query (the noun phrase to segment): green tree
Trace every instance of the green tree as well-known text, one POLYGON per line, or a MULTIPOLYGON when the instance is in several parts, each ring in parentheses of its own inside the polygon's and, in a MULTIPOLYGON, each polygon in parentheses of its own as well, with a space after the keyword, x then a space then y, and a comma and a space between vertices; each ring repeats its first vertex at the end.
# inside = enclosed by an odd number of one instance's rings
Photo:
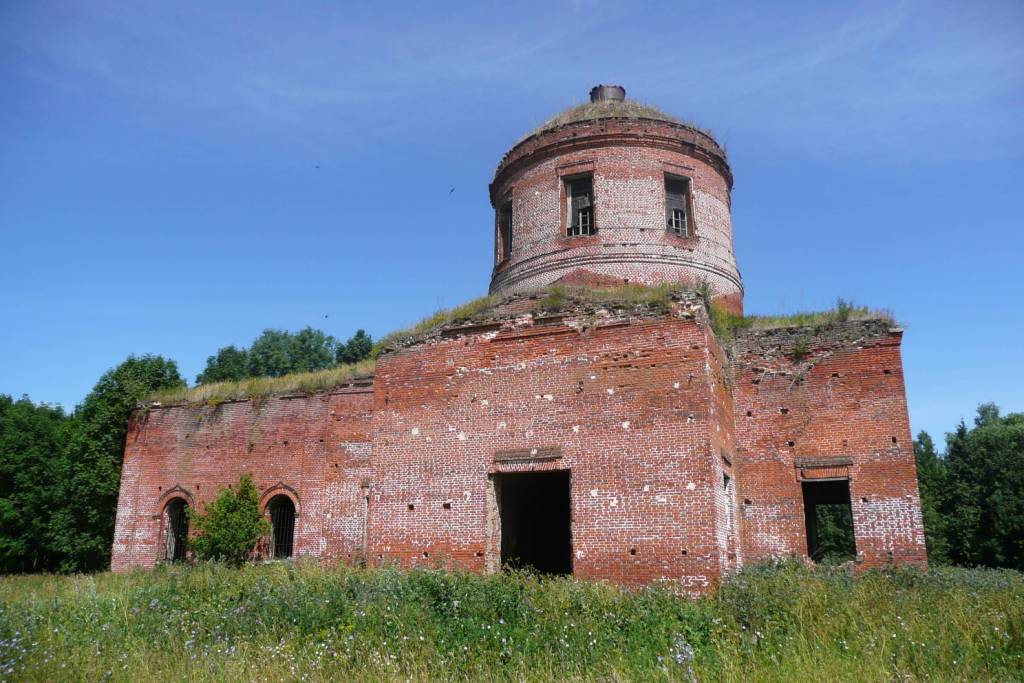
POLYGON ((189 512, 190 523, 197 533, 190 543, 198 558, 219 560, 238 567, 249 560, 258 540, 270 532, 269 523, 259 510, 259 495, 249 474, 243 474, 236 487, 221 488, 215 500, 206 505, 203 513, 189 512))
POLYGON ((1012 414, 1002 417, 994 403, 979 406, 974 428, 969 430, 962 421, 954 433, 948 434, 946 459, 948 483, 942 506, 949 542, 949 555, 958 564, 1024 569, 1024 414, 1012 414))
POLYGON ((948 545, 945 518, 942 512, 943 501, 948 484, 948 479, 945 463, 938 455, 932 438, 927 432, 921 431, 914 443, 914 449, 921 506, 929 560, 933 564, 948 564, 950 560, 948 552, 948 545))
POLYGON ((337 339, 311 327, 307 327, 292 335, 289 342, 292 372, 306 372, 324 369, 334 366, 338 345, 337 339))
POLYGON ((228 381, 236 381, 249 377, 249 352, 245 349, 238 349, 233 345, 219 349, 216 355, 208 357, 206 367, 203 372, 196 377, 196 384, 207 384, 228 381))
POLYGON ((68 420, 61 408, 33 404, 26 396, 15 402, 10 397, 0 395, 0 573, 44 571, 58 567, 60 558, 54 551, 48 527, 54 506, 58 499, 54 494, 54 466, 60 455, 66 436, 68 420))
POLYGON ((358 331, 343 344, 339 345, 337 352, 337 362, 349 364, 358 362, 369 357, 373 348, 373 338, 360 328, 358 331))
POLYGON ((117 367, 105 373, 75 411, 70 422, 68 439, 52 471, 55 504, 49 527, 54 549, 63 557, 59 569, 66 571, 81 571, 101 569, 109 565, 123 457, 130 417, 141 401, 157 390, 176 387, 183 384, 175 362, 162 357, 145 355, 141 357, 131 356, 117 367))
POLYGON ((294 334, 281 330, 266 329, 253 343, 249 350, 248 376, 280 376, 295 372, 319 370, 333 366, 335 361, 337 342, 334 338, 310 327, 294 334))
POLYGON ((826 564, 836 564, 855 559, 856 555, 856 545, 851 506, 847 504, 821 504, 816 506, 815 513, 817 525, 817 546, 815 550, 813 559, 817 562, 822 562, 826 564))

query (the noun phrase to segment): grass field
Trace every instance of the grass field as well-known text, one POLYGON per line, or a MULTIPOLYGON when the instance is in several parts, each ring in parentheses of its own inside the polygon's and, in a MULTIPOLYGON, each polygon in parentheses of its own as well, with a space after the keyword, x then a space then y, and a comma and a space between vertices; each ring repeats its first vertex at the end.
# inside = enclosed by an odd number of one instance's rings
POLYGON ((1024 680, 1024 574, 1012 571, 945 569, 864 573, 854 579, 846 569, 807 568, 796 563, 749 567, 727 583, 717 595, 693 601, 660 587, 630 593, 612 586, 515 574, 487 576, 437 570, 358 569, 276 564, 234 570, 218 566, 174 567, 123 575, 6 577, 0 580, 0 679, 5 680, 380 680, 637 680, 764 681, 1024 680))

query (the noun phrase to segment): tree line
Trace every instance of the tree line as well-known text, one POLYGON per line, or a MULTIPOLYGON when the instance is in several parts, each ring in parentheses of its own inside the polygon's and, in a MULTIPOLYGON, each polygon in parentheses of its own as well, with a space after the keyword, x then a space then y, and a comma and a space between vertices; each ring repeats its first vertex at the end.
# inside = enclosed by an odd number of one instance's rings
POLYGON ((929 434, 921 431, 914 443, 917 472, 930 563, 969 566, 1005 567, 1024 570, 1024 413, 1012 413, 1002 417, 996 404, 987 403, 979 406, 971 428, 961 421, 954 431, 946 435, 945 455, 939 455, 929 434))
MULTIPOLYGON (((97 571, 109 567, 124 450, 130 414, 156 391, 184 386, 176 361, 157 356, 132 357, 103 374, 81 404, 70 413, 58 408, 0 394, 0 573, 97 571)), ((373 339, 360 329, 345 343, 310 327, 295 333, 266 329, 248 348, 225 347, 209 358, 197 384, 323 369, 369 357, 373 339)))

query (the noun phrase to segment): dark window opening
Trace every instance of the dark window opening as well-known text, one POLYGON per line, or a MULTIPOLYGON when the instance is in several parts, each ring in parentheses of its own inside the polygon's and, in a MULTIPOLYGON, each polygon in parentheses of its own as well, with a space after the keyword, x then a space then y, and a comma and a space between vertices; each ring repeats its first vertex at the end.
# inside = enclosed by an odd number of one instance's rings
POLYGON ((501 565, 513 568, 530 568, 544 574, 572 574, 572 569, 570 472, 566 471, 554 472, 506 473, 493 475, 500 520, 501 565))
POLYGON ((165 560, 172 562, 182 561, 186 559, 188 530, 188 505, 184 500, 177 498, 168 503, 165 509, 165 560))
POLYGON ((500 235, 500 251, 499 260, 503 260, 509 258, 511 253, 512 235, 512 206, 511 202, 506 202, 499 211, 498 216, 498 224, 500 235))
POLYGON ((575 236, 592 235, 596 233, 596 227, 594 221, 592 177, 586 176, 566 180, 567 214, 567 237, 575 236))
POLYGON ((666 176, 665 181, 665 193, 667 229, 670 233, 684 237, 689 236, 689 213, 688 209, 689 183, 687 179, 666 176))
POLYGON ((271 529, 270 558, 275 559, 281 559, 291 557, 293 552, 295 518, 295 508, 291 499, 284 495, 278 495, 271 499, 268 505, 268 509, 271 519, 271 529))
POLYGON ((830 564, 839 563, 855 559, 856 555, 856 545, 848 480, 802 482, 808 554, 813 561, 830 564))

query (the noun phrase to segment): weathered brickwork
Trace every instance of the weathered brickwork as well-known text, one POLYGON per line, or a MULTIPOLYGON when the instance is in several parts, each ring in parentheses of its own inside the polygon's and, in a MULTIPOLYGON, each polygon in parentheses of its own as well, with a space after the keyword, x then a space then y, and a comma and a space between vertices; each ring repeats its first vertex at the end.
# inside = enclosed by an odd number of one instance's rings
POLYGON ((816 327, 744 329, 728 340, 716 337, 703 296, 681 290, 661 302, 602 304, 587 296, 550 297, 532 290, 554 282, 596 287, 622 283, 707 282, 717 303, 740 313, 743 290, 733 251, 730 211, 731 172, 717 143, 695 128, 657 117, 570 120, 523 139, 502 160, 490 193, 496 208, 512 203, 512 242, 506 255, 498 224, 492 290, 506 296, 487 311, 397 342, 377 359, 375 375, 326 392, 204 405, 153 406, 131 424, 125 456, 112 560, 113 570, 152 566, 168 557, 177 499, 197 509, 244 473, 252 474, 265 510, 274 496, 285 496, 296 508, 293 556, 330 561, 461 567, 494 572, 505 563, 560 556, 558 571, 635 586, 666 579, 685 592, 700 594, 746 563, 770 557, 808 557, 814 505, 850 502, 858 567, 927 562, 900 354, 901 332, 885 319, 825 323, 816 327), (564 176, 592 173, 596 235, 566 238, 564 176), (690 178, 691 235, 682 238, 666 232, 664 174, 690 178))
POLYGON ((379 365, 376 382, 374 481, 370 522, 370 556, 378 561, 397 560, 409 565, 440 557, 480 570, 495 562, 487 542, 490 474, 515 471, 568 470, 571 476, 573 571, 577 576, 637 584, 660 578, 684 579, 694 586, 705 586, 721 574, 723 561, 718 549, 714 460, 709 457, 709 434, 714 431, 713 377, 708 374, 706 329, 691 320, 657 319, 639 322, 609 321, 581 333, 561 323, 440 341, 390 356, 379 365), (500 462, 499 454, 525 450, 522 459, 500 462))
POLYGON ((500 236, 496 239, 495 264, 491 292, 523 292, 553 283, 580 271, 616 281, 646 284, 707 282, 734 312, 742 312, 742 285, 734 253, 730 195, 732 180, 722 149, 709 136, 686 126, 665 121, 616 119, 576 122, 529 138, 515 147, 502 162, 490 190, 496 208, 512 204, 511 252, 503 254, 500 236), (596 235, 566 237, 566 203, 564 177, 592 173, 596 235), (681 237, 666 231, 665 174, 690 178, 691 190, 689 236, 681 237))
POLYGON ((112 559, 113 570, 152 566, 162 558, 166 531, 163 511, 173 498, 183 498, 191 508, 200 508, 216 495, 218 488, 236 483, 242 473, 250 473, 261 493, 264 506, 276 493, 288 496, 296 506, 295 545, 304 554, 328 558, 354 559, 364 546, 366 489, 370 478, 370 439, 372 388, 368 383, 325 394, 223 403, 215 407, 201 406, 154 407, 130 426, 124 461, 112 559))
POLYGON ((900 352, 901 332, 885 320, 834 323, 823 329, 798 328, 748 332, 737 341, 735 418, 739 440, 740 490, 745 546, 751 558, 807 553, 801 484, 830 462, 851 462, 824 473, 848 478, 858 553, 866 566, 878 566, 891 561, 923 563, 926 557, 900 352), (802 460, 816 465, 802 470, 797 464, 802 460))

